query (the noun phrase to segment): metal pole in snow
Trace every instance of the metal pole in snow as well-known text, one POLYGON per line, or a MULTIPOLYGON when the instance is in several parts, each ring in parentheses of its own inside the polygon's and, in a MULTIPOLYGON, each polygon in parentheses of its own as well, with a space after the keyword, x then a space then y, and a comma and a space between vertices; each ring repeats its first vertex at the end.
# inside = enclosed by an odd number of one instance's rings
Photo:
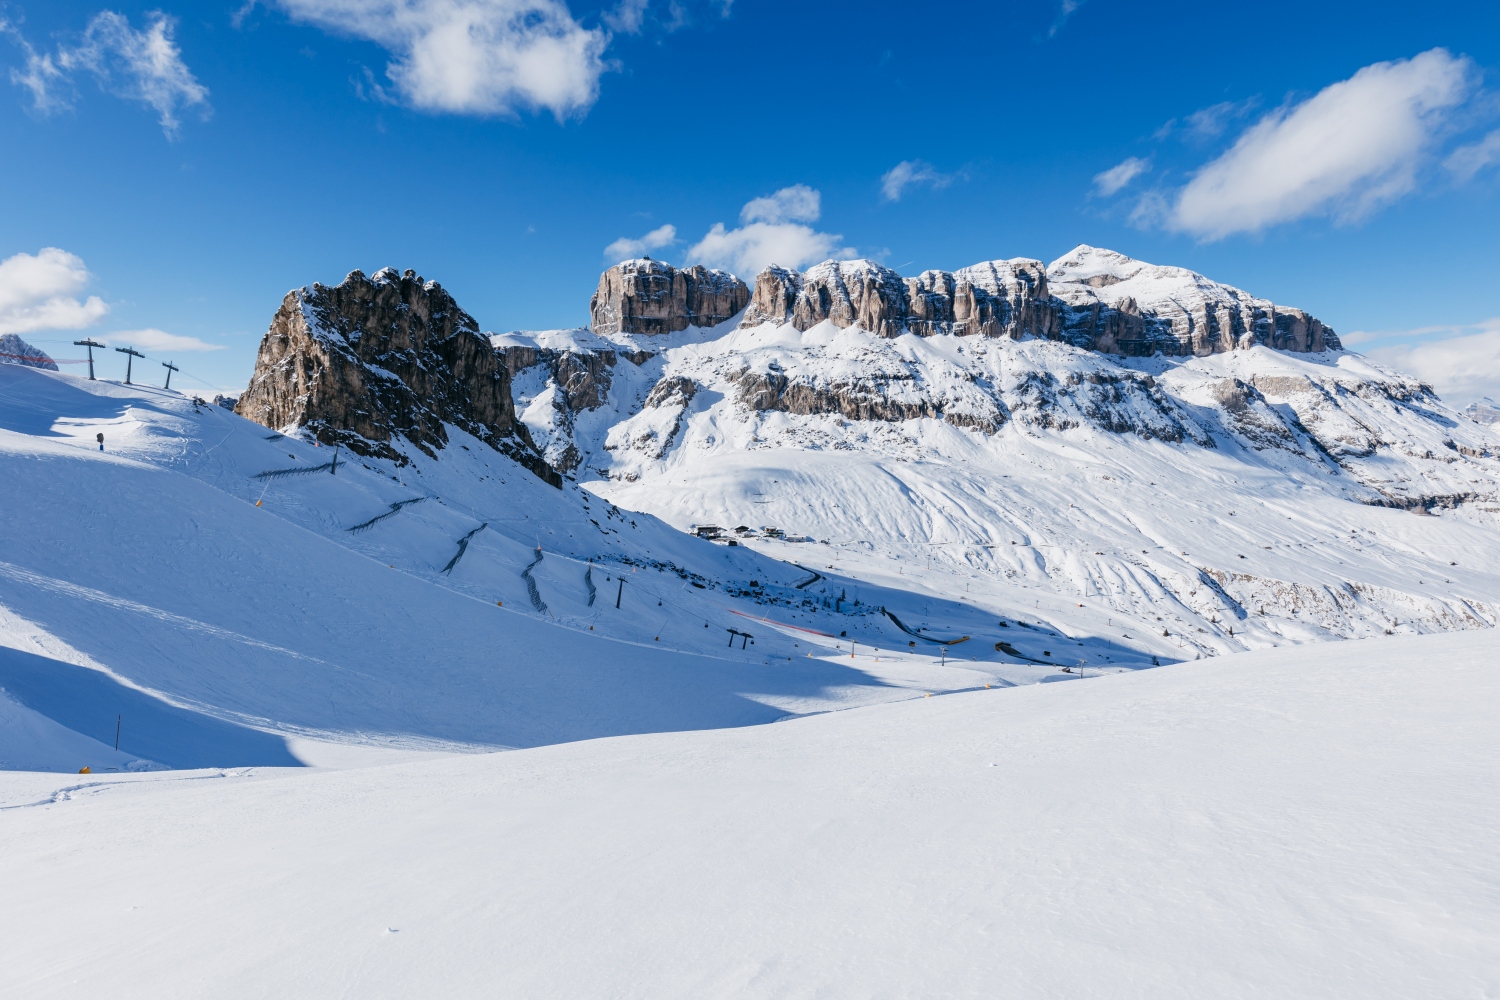
POLYGON ((145 355, 137 351, 131 346, 126 348, 116 348, 117 353, 123 353, 127 354, 127 374, 125 384, 131 385, 131 374, 133 358, 138 357, 144 359, 145 355))
POLYGON ((623 590, 623 576, 619 582, 619 588, 617 592, 617 597, 616 608, 619 609, 620 607, 623 590))
POLYGON ((116 752, 119 748, 120 729, 121 727, 122 716, 117 714, 117 730, 115 744, 116 752))
POLYGON ((340 442, 336 442, 335 453, 332 461, 330 475, 336 475, 336 469, 340 442))
POLYGON ((95 380, 94 368, 92 354, 92 349, 95 347, 103 348, 107 345, 96 342, 89 338, 82 341, 74 342, 74 346, 86 346, 88 350, 89 376, 89 380, 95 380))

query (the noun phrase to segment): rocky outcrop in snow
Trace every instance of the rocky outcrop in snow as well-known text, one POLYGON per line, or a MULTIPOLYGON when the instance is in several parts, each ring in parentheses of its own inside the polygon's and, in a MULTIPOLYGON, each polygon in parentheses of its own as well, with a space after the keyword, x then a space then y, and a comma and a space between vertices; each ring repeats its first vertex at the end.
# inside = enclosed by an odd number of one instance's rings
POLYGON ((9 363, 55 371, 59 370, 57 364, 44 352, 14 334, 6 334, 0 337, 0 363, 9 363))
POLYGON ((1081 245, 1047 267, 1048 286, 1060 309, 1057 336, 1081 348, 1116 354, 1146 357, 1153 354, 1202 356, 1260 345, 1295 352, 1318 352, 1342 348, 1333 331, 1301 309, 1281 306, 1182 268, 1151 265, 1108 250, 1081 245))
POLYGON ((430 456, 448 444, 447 423, 463 429, 557 486, 561 478, 541 458, 514 412, 509 374, 475 322, 437 282, 426 282, 409 269, 403 273, 387 267, 369 278, 356 269, 334 288, 317 283, 288 293, 262 341, 251 383, 236 405, 237 413, 273 429, 303 428, 324 443, 340 442, 356 453, 405 464, 410 460, 397 443, 401 438, 430 456))
POLYGON ((604 271, 590 304, 591 328, 595 334, 667 334, 693 327, 713 327, 742 312, 749 300, 749 292, 743 281, 728 272, 704 268, 700 264, 680 270, 660 261, 645 258, 624 261, 604 271))
POLYGON ((802 273, 773 265, 759 275, 742 327, 785 323, 804 331, 825 320, 840 328, 857 327, 882 337, 945 335, 1060 339, 1087 350, 1126 355, 1205 355, 1261 345, 1299 353, 1340 349, 1335 333, 1302 310, 1278 305, 1181 268, 1153 266, 1111 251, 1081 246, 1048 267, 1031 259, 993 260, 952 272, 931 270, 909 279, 871 260, 826 261, 802 273))
POLYGON ((1489 425, 1500 424, 1500 405, 1490 397, 1486 397, 1478 401, 1471 403, 1462 411, 1464 416, 1477 423, 1489 425))
POLYGON ((1050 336, 1054 330, 1056 309, 1048 300, 1046 273, 1040 261, 1020 259, 988 262, 955 272, 929 270, 914 278, 905 278, 890 269, 869 260, 827 261, 802 273, 772 265, 757 276, 755 292, 741 325, 788 324, 804 331, 825 320, 840 328, 858 327, 882 337, 896 337, 908 331, 920 335, 1050 336))

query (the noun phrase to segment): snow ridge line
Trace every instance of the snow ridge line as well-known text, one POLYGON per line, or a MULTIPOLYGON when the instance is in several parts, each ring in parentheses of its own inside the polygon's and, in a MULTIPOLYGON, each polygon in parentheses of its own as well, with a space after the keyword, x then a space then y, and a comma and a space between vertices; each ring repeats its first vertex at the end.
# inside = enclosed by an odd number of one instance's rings
POLYGON ((38 574, 6 562, 0 561, 0 575, 21 583, 25 583, 51 592, 149 616, 163 622, 306 661, 327 665, 327 661, 269 643, 226 629, 96 590, 38 574))

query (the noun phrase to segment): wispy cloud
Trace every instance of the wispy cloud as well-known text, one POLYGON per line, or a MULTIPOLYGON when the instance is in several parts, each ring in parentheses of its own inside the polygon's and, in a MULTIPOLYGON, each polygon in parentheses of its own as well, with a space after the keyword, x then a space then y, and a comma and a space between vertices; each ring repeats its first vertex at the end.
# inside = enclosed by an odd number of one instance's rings
POLYGON ((842 236, 817 231, 807 224, 816 222, 821 214, 821 195, 815 189, 799 184, 747 202, 740 212, 741 226, 730 230, 722 223, 715 224, 701 240, 687 251, 687 260, 728 269, 748 278, 773 263, 792 268, 799 268, 831 257, 848 258, 855 256, 854 249, 841 246, 842 236))
POLYGON ((1218 239, 1235 233, 1252 232, 1310 216, 1328 215, 1345 222, 1358 220, 1415 189, 1419 168, 1432 152, 1456 110, 1476 91, 1476 74, 1470 61, 1435 48, 1407 60, 1372 64, 1304 101, 1265 116, 1238 138, 1228 151, 1205 166, 1171 198, 1163 222, 1169 228, 1207 239, 1218 239))
POLYGON ((545 109, 562 119, 585 112, 596 101, 600 77, 607 67, 601 56, 609 40, 607 31, 582 27, 561 0, 273 0, 292 17, 334 33, 373 41, 393 55, 386 71, 398 96, 414 108, 435 112, 510 116, 522 109, 545 109))
POLYGON ((1369 332, 1360 331, 1343 338, 1350 346, 1358 346, 1365 355, 1380 364, 1413 374, 1432 385, 1441 397, 1451 405, 1461 406, 1486 396, 1500 398, 1500 316, 1473 325, 1428 327, 1405 331, 1369 332))
POLYGON ((676 228, 670 224, 665 224, 639 238, 621 237, 607 246, 604 251, 604 255, 607 260, 614 261, 636 258, 650 251, 669 246, 676 242, 676 228))
POLYGON ((224 345, 212 344, 190 336, 176 335, 154 328, 120 331, 109 334, 105 339, 112 346, 128 346, 159 354, 178 352, 206 352, 226 349, 224 345))
POLYGON ((59 45, 55 53, 37 52, 15 26, 0 19, 0 31, 11 35, 25 55, 25 69, 11 69, 11 80, 30 94, 34 111, 42 115, 70 109, 76 100, 75 77, 82 72, 93 76, 104 90, 126 99, 142 102, 156 111, 162 129, 170 139, 180 130, 179 114, 186 108, 196 108, 205 118, 210 114, 209 93, 188 68, 173 37, 176 20, 158 12, 149 15, 144 30, 135 30, 123 15, 106 10, 92 17, 77 46, 59 45))
POLYGON ((1500 163, 1500 129, 1491 132, 1478 142, 1457 148, 1445 159, 1445 165, 1461 184, 1470 181, 1482 170, 1500 163))
POLYGON ((1150 160, 1134 157, 1130 157, 1113 167, 1094 176, 1093 181, 1096 193, 1104 197, 1112 196, 1128 185, 1137 177, 1151 170, 1150 160))
POLYGON ((19 253, 0 262, 0 334, 48 330, 73 330, 86 328, 98 322, 109 312, 108 306, 97 296, 79 297, 93 279, 83 261, 75 255, 56 248, 45 248, 34 255, 19 253))
POLYGON ((1206 142, 1221 137, 1231 124, 1255 110, 1261 104, 1260 97, 1251 97, 1244 100, 1221 102, 1195 111, 1180 119, 1174 118, 1163 124, 1152 136, 1161 141, 1176 135, 1194 142, 1206 142))
POLYGON ((939 173, 932 165, 920 160, 906 160, 899 163, 881 177, 882 198, 892 202, 899 201, 906 188, 920 185, 936 189, 947 188, 961 175, 939 173))
POLYGON ((1060 0, 1057 9, 1057 13, 1048 31, 1048 37, 1055 36, 1065 25, 1068 19, 1078 8, 1082 6, 1085 0, 1060 0))

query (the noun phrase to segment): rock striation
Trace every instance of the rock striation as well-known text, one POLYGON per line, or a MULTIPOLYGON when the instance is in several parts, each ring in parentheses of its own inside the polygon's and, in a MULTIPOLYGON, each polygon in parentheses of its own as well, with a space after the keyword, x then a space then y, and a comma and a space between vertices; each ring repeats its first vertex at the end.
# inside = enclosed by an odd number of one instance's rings
POLYGON ((749 291, 744 282, 729 272, 704 268, 700 264, 680 270, 660 261, 642 258, 624 261, 606 270, 590 303, 591 327, 594 333, 604 335, 625 333, 654 335, 672 333, 692 327, 712 327, 731 319, 745 308, 749 300, 749 291))
POLYGON ((992 261, 955 272, 929 270, 914 278, 904 278, 896 272, 870 260, 826 261, 802 273, 773 265, 761 272, 741 326, 789 324, 802 331, 827 320, 840 329, 855 326, 883 337, 895 337, 907 332, 924 335, 1050 336, 1054 328, 1056 310, 1048 300, 1045 268, 1039 260, 992 261))
POLYGON ((341 443, 355 453, 406 464, 410 458, 396 443, 401 438, 431 457, 448 444, 447 424, 458 427, 512 458, 555 486, 561 479, 543 460, 515 414, 508 371, 474 321, 437 282, 426 282, 413 272, 385 268, 369 278, 356 269, 334 288, 319 283, 287 293, 260 346, 254 376, 235 408, 239 414, 273 429, 303 428, 325 444, 341 443))
POLYGON ((1185 269, 1148 264, 1111 251, 1081 246, 1049 266, 1027 258, 990 261, 953 271, 929 270, 912 279, 869 260, 827 261, 802 272, 772 265, 759 274, 742 325, 789 324, 801 331, 826 320, 839 328, 858 327, 882 337, 943 335, 1057 339, 1084 349, 1121 355, 1204 355, 1261 346, 1296 352, 1319 352, 1342 347, 1333 331, 1303 310, 1278 305, 1185 269))
POLYGON ((1158 352, 1170 356, 1200 356, 1260 346, 1295 352, 1317 352, 1342 349, 1335 332, 1301 309, 1280 306, 1184 268, 1152 265, 1109 250, 1081 245, 1047 267, 1048 286, 1059 307, 1058 338, 1085 349, 1132 356, 1148 356, 1158 352))

